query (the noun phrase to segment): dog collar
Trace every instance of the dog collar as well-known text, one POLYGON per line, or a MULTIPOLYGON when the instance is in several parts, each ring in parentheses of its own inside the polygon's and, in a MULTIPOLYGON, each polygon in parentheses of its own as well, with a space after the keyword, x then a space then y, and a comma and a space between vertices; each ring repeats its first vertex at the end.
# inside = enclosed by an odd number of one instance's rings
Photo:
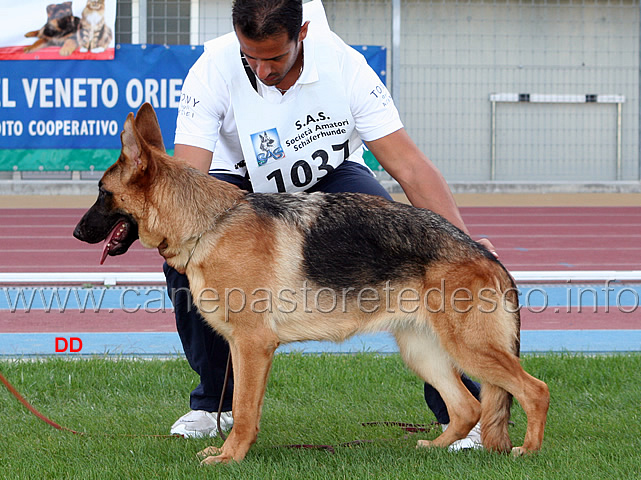
MULTIPOLYGON (((194 245, 191 250, 188 258, 187 261, 182 270, 185 272, 189 264, 198 245, 202 237, 205 232, 201 232, 199 236, 198 236, 194 245)), ((219 216, 215 217, 218 218, 218 217, 219 216)))
POLYGON ((238 204, 235 201, 232 205, 215 216, 212 222, 214 225, 207 229, 202 232, 197 236, 196 241, 189 254, 187 261, 183 267, 180 270, 176 269, 181 273, 185 273, 187 268, 190 263, 195 251, 198 246, 201 239, 204 234, 214 229, 216 223, 219 218, 228 212, 238 204))

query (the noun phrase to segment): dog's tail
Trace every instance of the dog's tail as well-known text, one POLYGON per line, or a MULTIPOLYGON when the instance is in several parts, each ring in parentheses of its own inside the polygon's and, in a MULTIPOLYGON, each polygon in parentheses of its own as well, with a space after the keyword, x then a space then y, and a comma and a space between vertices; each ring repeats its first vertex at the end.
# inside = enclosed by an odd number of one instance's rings
POLYGON ((483 446, 489 451, 510 452, 512 448, 512 444, 508 432, 508 423, 510 416, 512 401, 512 395, 502 388, 492 384, 487 383, 483 383, 481 393, 481 434, 483 446))

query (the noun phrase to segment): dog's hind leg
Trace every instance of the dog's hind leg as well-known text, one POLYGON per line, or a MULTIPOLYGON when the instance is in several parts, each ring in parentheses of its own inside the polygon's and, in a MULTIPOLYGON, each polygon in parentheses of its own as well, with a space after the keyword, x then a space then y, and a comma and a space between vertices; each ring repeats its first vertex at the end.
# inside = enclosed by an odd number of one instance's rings
MULTIPOLYGON (((507 406, 509 414, 509 404, 505 403, 507 392, 511 393, 519 402, 527 416, 527 430, 523 446, 512 448, 513 455, 521 455, 541 448, 549 403, 549 390, 546 384, 530 375, 524 371, 517 356, 511 353, 489 348, 475 351, 475 360, 469 365, 461 366, 470 373, 479 377, 482 382, 482 389, 481 393, 483 414, 481 423, 483 443, 487 448, 502 451, 507 450, 506 446, 501 446, 500 441, 497 436, 492 433, 494 421, 499 419, 502 410, 507 406), (483 430, 488 423, 487 431, 483 430)), ((507 417, 499 423, 507 424, 507 417)))
POLYGON ((467 389, 462 382, 460 373, 453 363, 449 355, 442 347, 435 335, 430 330, 398 330, 394 332, 403 360, 418 376, 438 390, 446 405, 450 419, 449 428, 433 441, 419 440, 417 447, 447 447, 455 441, 464 438, 479 420, 481 413, 481 407, 479 402, 467 389))
POLYGON ((199 453, 200 457, 207 457, 201 462, 205 464, 226 463, 230 461, 241 461, 257 438, 262 407, 268 378, 272 363, 274 352, 278 346, 278 342, 271 332, 256 329, 230 338, 230 345, 234 375, 234 393, 232 409, 234 417, 234 425, 229 435, 221 448, 210 447, 199 453))

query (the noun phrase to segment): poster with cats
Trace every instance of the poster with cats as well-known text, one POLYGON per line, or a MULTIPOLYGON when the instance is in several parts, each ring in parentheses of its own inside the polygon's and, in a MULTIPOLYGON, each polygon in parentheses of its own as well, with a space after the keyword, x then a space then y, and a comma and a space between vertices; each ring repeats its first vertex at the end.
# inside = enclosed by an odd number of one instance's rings
POLYGON ((54 3, 50 0, 20 0, 0 3, 0 60, 56 60, 60 59, 87 60, 110 60, 114 58, 115 44, 115 25, 117 0, 73 0, 54 3))

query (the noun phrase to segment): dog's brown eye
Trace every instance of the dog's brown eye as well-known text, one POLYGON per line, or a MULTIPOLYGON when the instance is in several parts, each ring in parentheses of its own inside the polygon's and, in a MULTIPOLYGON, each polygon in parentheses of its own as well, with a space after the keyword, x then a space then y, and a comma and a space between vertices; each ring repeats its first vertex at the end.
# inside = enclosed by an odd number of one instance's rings
POLYGON ((107 196, 107 197, 112 195, 112 192, 108 191, 101 187, 99 189, 99 193, 102 195, 107 196))

